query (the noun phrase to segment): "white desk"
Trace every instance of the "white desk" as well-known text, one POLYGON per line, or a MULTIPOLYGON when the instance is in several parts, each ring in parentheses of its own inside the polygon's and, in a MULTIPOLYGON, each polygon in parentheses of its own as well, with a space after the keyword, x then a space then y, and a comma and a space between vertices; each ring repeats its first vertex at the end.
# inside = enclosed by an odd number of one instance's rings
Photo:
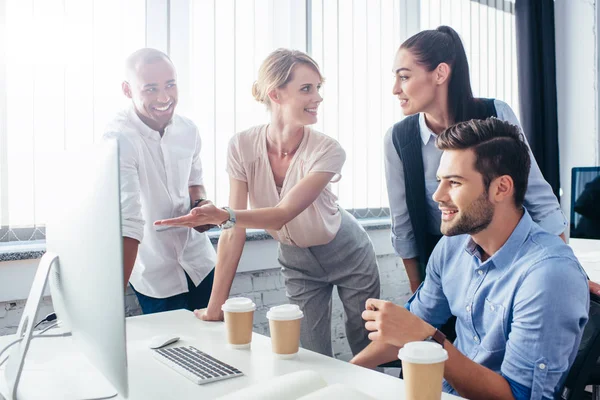
MULTIPOLYGON (((377 399, 404 399, 404 382, 397 378, 308 351, 301 349, 297 359, 282 360, 272 357, 270 338, 254 333, 251 350, 236 350, 226 346, 224 323, 211 323, 200 321, 189 311, 181 310, 171 312, 127 318, 127 343, 130 399, 136 400, 141 399, 212 399, 262 381, 266 382, 273 377, 301 370, 312 370, 320 374, 329 384, 340 383, 360 390, 377 399), (243 371, 245 376, 202 385, 197 385, 154 359, 148 346, 149 340, 153 335, 174 333, 181 337, 179 344, 189 344, 243 371)), ((46 352, 56 351, 49 343, 52 339, 33 341, 32 346, 44 342, 46 352)), ((12 336, 0 337, 0 348, 10 341, 12 336)), ((454 396, 443 394, 442 399, 459 399, 454 396)), ((71 340, 60 338, 57 340, 71 340)))
POLYGON ((586 239, 578 239, 574 238, 569 240, 569 244, 572 248, 579 261, 591 280, 600 284, 600 240, 586 239))

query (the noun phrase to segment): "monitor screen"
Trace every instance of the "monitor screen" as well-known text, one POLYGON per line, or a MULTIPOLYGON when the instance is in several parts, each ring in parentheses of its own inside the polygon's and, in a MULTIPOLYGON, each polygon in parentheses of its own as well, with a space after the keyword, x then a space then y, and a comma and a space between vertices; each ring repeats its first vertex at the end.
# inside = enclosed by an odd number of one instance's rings
POLYGON ((572 169, 571 199, 570 234, 570 238, 600 239, 600 167, 577 167, 572 169))

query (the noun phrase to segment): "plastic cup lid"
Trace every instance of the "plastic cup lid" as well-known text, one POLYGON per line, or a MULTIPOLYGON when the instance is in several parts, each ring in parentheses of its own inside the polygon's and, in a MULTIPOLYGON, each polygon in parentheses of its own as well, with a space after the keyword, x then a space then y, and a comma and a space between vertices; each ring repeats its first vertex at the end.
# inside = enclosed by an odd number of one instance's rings
POLYGON ((253 311, 256 309, 256 305, 250 299, 242 297, 238 297, 234 298, 229 298, 222 306, 222 310, 226 312, 244 312, 253 311))
POLYGON ((448 359, 448 353, 440 344, 431 342, 420 341, 418 342, 412 342, 406 343, 404 347, 399 350, 398 354, 398 358, 403 361, 416 364, 432 364, 442 362, 448 359))
POLYGON ((303 317, 303 312, 300 310, 298 305, 288 304, 284 305, 276 306, 270 308, 266 315, 268 319, 273 320, 294 320, 299 319, 303 317))

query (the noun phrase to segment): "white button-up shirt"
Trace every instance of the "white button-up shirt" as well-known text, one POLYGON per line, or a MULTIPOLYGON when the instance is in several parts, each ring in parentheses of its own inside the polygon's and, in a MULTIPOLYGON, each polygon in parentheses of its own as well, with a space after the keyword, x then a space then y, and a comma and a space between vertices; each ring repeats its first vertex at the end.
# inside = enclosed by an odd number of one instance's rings
POLYGON ((122 227, 122 236, 137 239, 140 243, 134 268, 129 282, 142 294, 156 298, 164 298, 187 292, 186 272, 196 286, 207 276, 215 265, 216 257, 215 251, 206 234, 182 227, 159 231, 153 226, 153 221, 187 214, 190 209, 189 186, 203 184, 200 156, 201 143, 197 128, 191 120, 175 115, 162 136, 142 122, 132 107, 120 112, 107 128, 104 137, 117 139, 119 146, 122 227))

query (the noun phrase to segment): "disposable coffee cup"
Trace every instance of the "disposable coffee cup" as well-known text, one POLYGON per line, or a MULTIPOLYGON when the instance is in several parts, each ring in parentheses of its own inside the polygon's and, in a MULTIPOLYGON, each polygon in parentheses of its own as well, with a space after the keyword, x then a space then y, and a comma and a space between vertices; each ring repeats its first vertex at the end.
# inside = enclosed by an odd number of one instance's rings
POLYGON ((398 357, 402 362, 402 369, 405 388, 405 398, 408 400, 441 400, 442 384, 444 369, 444 363, 448 358, 447 351, 441 347, 438 343, 419 341, 421 342, 408 342, 404 347, 399 350, 398 357))
POLYGON ((296 357, 299 349, 300 330, 301 320, 303 317, 303 313, 297 305, 289 304, 271 307, 266 316, 269 320, 270 334, 271 332, 272 351, 277 358, 288 359, 296 357))
POLYGON ((256 306, 250 299, 241 297, 228 299, 222 306, 227 333, 227 340, 229 345, 234 348, 241 349, 249 348, 251 343, 252 337, 253 317, 256 306))

